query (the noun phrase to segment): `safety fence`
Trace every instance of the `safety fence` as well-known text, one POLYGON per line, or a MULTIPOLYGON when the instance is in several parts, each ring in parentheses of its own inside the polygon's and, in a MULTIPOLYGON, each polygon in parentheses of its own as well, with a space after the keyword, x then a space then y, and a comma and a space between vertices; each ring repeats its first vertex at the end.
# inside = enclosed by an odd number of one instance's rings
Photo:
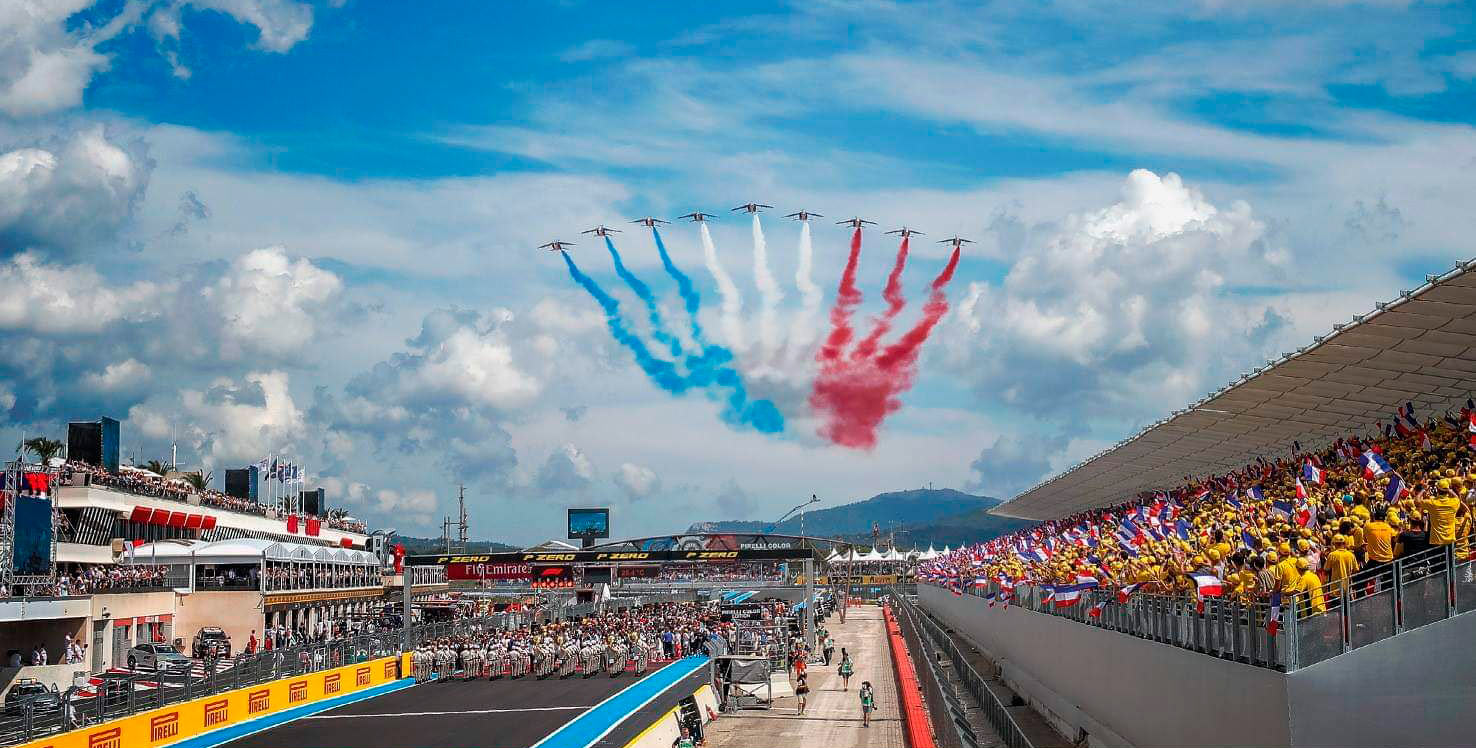
POLYGON ((937 748, 922 697, 918 675, 897 621, 890 607, 883 608, 885 626, 903 720, 904 738, 908 748, 937 748))
POLYGON ((236 658, 227 668, 210 667, 198 675, 189 667, 148 672, 112 671, 95 675, 61 693, 50 692, 24 696, 6 705, 0 720, 0 745, 12 745, 236 689, 399 654, 402 646, 402 632, 390 632, 260 652, 236 658))
POLYGON ((1220 597, 1198 598, 1136 592, 1123 603, 1119 589, 1088 589, 1069 603, 1056 599, 1045 587, 1025 584, 1007 588, 995 583, 965 587, 961 593, 987 598, 994 607, 1015 606, 1239 662, 1289 672, 1416 628, 1476 609, 1476 563, 1471 558, 1457 559, 1452 546, 1444 545, 1361 570, 1345 580, 1323 584, 1317 590, 1284 596, 1277 616, 1268 600, 1249 602, 1220 597))
POLYGON ((898 605, 896 609, 895 618, 916 666, 918 682, 925 703, 929 705, 928 712, 932 725, 936 744, 944 748, 978 748, 979 737, 968 720, 965 707, 945 684, 934 656, 935 649, 925 645, 919 630, 920 626, 906 608, 898 605))
POLYGON ((1009 748, 1033 748, 1033 744, 1004 704, 986 684, 986 680, 973 666, 951 637, 938 624, 907 597, 898 595, 897 599, 906 613, 928 639, 933 647, 948 657, 961 681, 983 710, 991 726, 1009 748))

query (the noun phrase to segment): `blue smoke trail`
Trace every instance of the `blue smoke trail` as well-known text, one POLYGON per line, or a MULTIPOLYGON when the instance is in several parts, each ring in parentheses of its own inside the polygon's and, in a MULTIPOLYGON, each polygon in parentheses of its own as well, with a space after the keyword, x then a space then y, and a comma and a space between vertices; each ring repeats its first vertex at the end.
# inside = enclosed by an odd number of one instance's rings
POLYGON ((620 315, 618 301, 605 292, 594 280, 580 271, 567 252, 561 252, 571 276, 582 287, 594 298, 604 311, 608 328, 615 339, 632 352, 639 367, 662 389, 673 394, 681 394, 689 388, 686 379, 679 375, 673 364, 656 358, 639 338, 627 329, 620 315))
MULTIPOLYGON (((689 370, 686 376, 680 374, 673 363, 656 358, 639 338, 627 328, 620 314, 618 301, 605 292, 594 280, 580 271, 568 253, 561 253, 572 278, 594 298, 604 311, 609 329, 614 338, 633 353, 639 367, 662 389, 672 394, 680 395, 693 388, 709 388, 715 385, 727 393, 718 397, 725 405, 721 416, 725 422, 736 425, 747 425, 762 433, 778 433, 784 429, 784 418, 772 401, 765 399, 750 400, 741 376, 729 363, 732 359, 732 353, 720 346, 702 345, 703 355, 686 357, 685 362, 689 370)), ((625 282, 646 292, 635 291, 644 298, 651 291, 632 275, 625 282)), ((699 300, 694 291, 688 303, 699 300)), ((696 314, 689 305, 695 325, 696 314)))
POLYGON ((657 341, 665 344, 673 357, 682 357, 681 342, 667 331, 656 300, 650 288, 625 267, 619 254, 610 238, 606 235, 605 243, 612 258, 617 275, 627 284, 646 306, 652 330, 652 335, 657 341))
POLYGON ((692 281, 674 265, 665 247, 659 231, 653 226, 652 231, 657 249, 664 267, 676 282, 679 294, 683 300, 687 312, 689 316, 694 338, 700 342, 704 339, 698 316, 700 305, 700 297, 692 281))

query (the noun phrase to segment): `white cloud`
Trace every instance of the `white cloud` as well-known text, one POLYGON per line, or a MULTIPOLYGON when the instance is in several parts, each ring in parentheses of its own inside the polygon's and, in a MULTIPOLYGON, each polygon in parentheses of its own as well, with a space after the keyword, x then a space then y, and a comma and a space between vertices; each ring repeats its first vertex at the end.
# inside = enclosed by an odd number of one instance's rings
MULTIPOLYGON (((436 509, 437 502, 435 495, 432 491, 421 489, 402 491, 391 489, 381 489, 373 494, 371 498, 361 499, 357 502, 367 506, 383 517, 390 518, 405 516, 414 521, 423 521, 429 518, 436 509)), ((349 499, 353 501, 352 491, 349 499)))
POLYGON ((637 500, 648 497, 659 490, 661 482, 659 476, 653 469, 632 463, 627 462, 621 464, 614 478, 616 485, 632 500, 637 500))
POLYGON ((99 124, 73 133, 48 148, 28 147, 0 154, 0 245, 11 251, 37 246, 71 249, 109 237, 132 216, 135 206, 145 193, 153 165, 137 143, 128 149, 111 141, 99 124))
POLYGON ((251 462, 273 452, 293 455, 305 432, 306 424, 303 413, 296 405, 289 390, 289 375, 284 371, 248 372, 239 382, 228 379, 218 380, 206 391, 186 390, 180 393, 181 411, 191 427, 197 449, 207 465, 251 462))
POLYGON ((595 475, 594 467, 586 454, 573 444, 565 444, 551 453, 535 477, 535 486, 539 491, 579 493, 585 490, 593 483, 595 475))
POLYGON ((201 297, 218 317, 221 357, 232 360, 263 354, 279 358, 292 356, 310 348, 316 341, 325 315, 341 294, 343 283, 336 275, 318 267, 305 258, 290 258, 281 246, 250 251, 237 257, 218 281, 200 292, 201 297))
POLYGON ((0 265, 0 284, 11 290, 0 296, 0 329, 47 335, 95 334, 120 321, 143 321, 157 316, 159 296, 173 291, 173 286, 144 281, 130 284, 109 283, 89 266, 48 264, 37 256, 28 253, 19 255, 0 265))
POLYGON ((622 41, 609 39, 591 39, 564 51, 559 56, 562 61, 569 63, 584 62, 625 56, 630 54, 634 51, 634 47, 628 43, 622 41))
POLYGON ((124 361, 107 365, 101 372, 91 372, 83 376, 84 385, 94 390, 105 392, 113 392, 137 390, 141 389, 151 374, 150 368, 137 360, 130 358, 124 361))

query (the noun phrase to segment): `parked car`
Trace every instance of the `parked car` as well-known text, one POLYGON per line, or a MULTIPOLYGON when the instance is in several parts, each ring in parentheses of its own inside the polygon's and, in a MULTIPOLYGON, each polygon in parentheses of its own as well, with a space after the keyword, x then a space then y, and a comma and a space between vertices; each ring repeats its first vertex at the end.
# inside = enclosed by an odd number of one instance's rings
POLYGON ((129 668, 135 670, 142 669, 161 670, 167 672, 188 671, 194 662, 181 653, 171 644, 144 643, 135 646, 129 650, 127 660, 129 668))
POLYGON ((194 636, 192 651, 194 657, 204 659, 208 654, 218 659, 231 656, 231 643, 227 634, 220 627, 204 627, 194 636))
POLYGON ((60 694, 35 679, 23 678, 11 686, 4 699, 5 712, 9 714, 17 714, 21 712, 24 704, 28 701, 32 703, 36 714, 60 708, 60 694))

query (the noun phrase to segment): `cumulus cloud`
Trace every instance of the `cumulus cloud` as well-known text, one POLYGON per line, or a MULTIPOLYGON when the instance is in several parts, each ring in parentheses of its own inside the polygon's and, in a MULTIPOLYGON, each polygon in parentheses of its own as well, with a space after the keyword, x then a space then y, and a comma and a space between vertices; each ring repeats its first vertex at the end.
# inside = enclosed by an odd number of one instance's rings
POLYGON ((125 361, 109 364, 100 372, 90 372, 83 377, 83 383, 90 388, 104 392, 137 391, 142 389, 152 371, 148 366, 130 357, 125 361))
POLYGON ((175 286, 144 281, 133 283, 109 283, 89 266, 48 263, 33 254, 24 253, 0 264, 0 284, 10 291, 0 295, 0 328, 11 332, 66 336, 99 333, 118 323, 139 323, 157 318, 159 297, 173 292, 175 286))
POLYGON ((508 411, 526 404, 541 391, 541 383, 517 365, 512 345, 501 327, 513 318, 507 309, 484 314, 455 308, 434 311, 426 316, 419 335, 407 341, 410 350, 379 364, 355 382, 354 389, 361 392, 372 392, 381 400, 413 406, 438 407, 465 405, 508 411))
POLYGON ((756 510, 757 504, 736 481, 729 478, 721 488, 715 498, 716 507, 722 514, 725 519, 747 519, 756 510))
POLYGON ((343 284, 336 274, 318 267, 305 258, 291 258, 281 246, 249 251, 236 258, 218 281, 200 292, 200 300, 213 312, 218 328, 219 356, 229 360, 265 355, 287 357, 300 353, 315 341, 321 324, 341 293, 343 284))
POLYGON ((1049 472, 1052 466, 1052 453, 1048 450, 1043 450, 1039 442, 1030 438, 1011 435, 1002 435, 997 437, 991 445, 983 449, 969 467, 974 475, 967 485, 967 489, 1002 499, 1009 499, 1035 484, 1049 472))
POLYGON ((614 483, 633 501, 645 498, 660 490, 661 481, 658 475, 653 469, 632 463, 627 462, 621 464, 614 477, 614 483))
POLYGON ((550 454, 535 476, 534 487, 540 491, 578 493, 587 489, 594 482, 595 472, 593 465, 587 455, 574 444, 564 444, 550 454))
POLYGON ((1023 248, 1001 284, 972 283, 958 307, 945 357, 984 394, 1036 412, 1074 410, 1088 403, 1101 409, 1140 408, 1142 403, 1180 402, 1206 388, 1207 378, 1260 354, 1284 328, 1284 317, 1269 305, 1234 296, 1234 287, 1279 281, 1284 257, 1268 245, 1266 227, 1244 202, 1218 208, 1175 175, 1135 170, 1124 181, 1120 201, 1102 210, 1069 216, 1037 244, 1023 248))
POLYGON ((207 391, 187 390, 180 393, 181 414, 188 423, 195 447, 206 465, 252 462, 271 452, 294 454, 307 426, 303 411, 298 408, 289 390, 289 375, 282 371, 250 372, 239 380, 224 378, 216 380, 207 391))
POLYGON ((0 252, 39 248, 69 250, 108 239, 130 218, 147 187, 153 166, 142 143, 120 144, 109 139, 102 126, 92 126, 38 147, 21 148, 0 154, 0 252))

